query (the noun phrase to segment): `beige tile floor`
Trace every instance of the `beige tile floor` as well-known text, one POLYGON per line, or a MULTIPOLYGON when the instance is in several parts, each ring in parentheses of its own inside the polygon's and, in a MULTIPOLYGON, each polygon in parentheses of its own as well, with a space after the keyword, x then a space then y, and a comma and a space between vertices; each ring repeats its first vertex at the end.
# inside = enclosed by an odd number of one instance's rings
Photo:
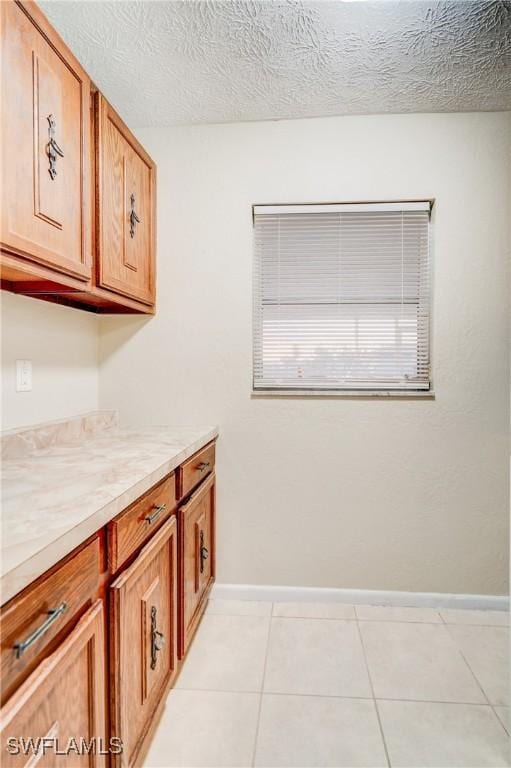
POLYGON ((508 615, 497 611, 353 606, 330 603, 278 603, 211 600, 175 687, 169 695, 144 768, 215 768, 219 766, 272 768, 278 766, 315 768, 368 766, 381 767, 462 768, 509 765, 508 615))

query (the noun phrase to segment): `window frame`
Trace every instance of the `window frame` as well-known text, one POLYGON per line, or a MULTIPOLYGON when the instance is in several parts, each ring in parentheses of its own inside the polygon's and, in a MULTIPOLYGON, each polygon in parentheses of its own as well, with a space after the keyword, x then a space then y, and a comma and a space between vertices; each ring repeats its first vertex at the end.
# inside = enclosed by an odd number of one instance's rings
POLYGON ((252 300, 252 361, 251 394, 253 398, 279 397, 292 398, 337 398, 360 399, 368 398, 381 399, 435 399, 433 379, 433 295, 434 291, 433 274, 433 231, 435 198, 426 196, 419 198, 407 199, 335 202, 277 203, 252 203, 252 225, 253 229, 252 248, 253 267, 252 300), (428 361, 429 365, 428 388, 415 389, 409 388, 344 388, 338 387, 324 388, 305 387, 301 388, 282 385, 261 387, 255 385, 255 360, 256 338, 255 333, 256 269, 257 265, 254 238, 255 233, 256 209, 268 209, 289 208, 303 209, 308 206, 317 210, 323 206, 358 206, 361 211, 363 206, 381 206, 382 211, 388 206, 393 208, 397 205, 407 205, 416 203, 429 204, 427 269, 429 294, 428 319, 428 361))

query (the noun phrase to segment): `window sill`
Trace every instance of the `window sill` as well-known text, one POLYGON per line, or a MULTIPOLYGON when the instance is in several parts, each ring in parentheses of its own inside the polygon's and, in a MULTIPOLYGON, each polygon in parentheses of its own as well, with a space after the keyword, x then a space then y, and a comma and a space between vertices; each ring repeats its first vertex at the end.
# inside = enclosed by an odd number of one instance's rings
POLYGON ((312 397, 362 399, 370 398, 375 399, 411 399, 431 400, 436 398, 433 390, 363 390, 300 390, 272 389, 266 390, 262 389, 252 390, 251 396, 254 398, 283 397, 296 397, 303 398, 312 397))

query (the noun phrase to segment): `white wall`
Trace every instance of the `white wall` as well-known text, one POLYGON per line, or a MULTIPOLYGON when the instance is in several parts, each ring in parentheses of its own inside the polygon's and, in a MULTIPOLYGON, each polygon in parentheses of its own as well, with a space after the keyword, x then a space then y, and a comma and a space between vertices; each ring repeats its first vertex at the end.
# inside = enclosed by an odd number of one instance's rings
POLYGON ((159 183, 158 312, 154 319, 110 318, 101 320, 100 406, 119 407, 124 423, 219 423, 221 432, 218 453, 218 577, 221 582, 234 582, 498 594, 507 592, 509 379, 508 374, 508 172, 511 142, 510 113, 355 117, 147 130, 139 134, 157 162, 159 183), (436 400, 298 399, 251 399, 251 347, 252 203, 397 199, 435 197, 434 232, 434 304, 433 357, 436 400))
POLYGON ((16 295, 3 291, 1 295, 2 345, 2 429, 24 426, 83 413, 98 408, 98 318, 85 312, 31 298, 16 295), (16 359, 31 359, 33 366, 33 388, 31 392, 16 392, 16 376, 15 363, 16 359))

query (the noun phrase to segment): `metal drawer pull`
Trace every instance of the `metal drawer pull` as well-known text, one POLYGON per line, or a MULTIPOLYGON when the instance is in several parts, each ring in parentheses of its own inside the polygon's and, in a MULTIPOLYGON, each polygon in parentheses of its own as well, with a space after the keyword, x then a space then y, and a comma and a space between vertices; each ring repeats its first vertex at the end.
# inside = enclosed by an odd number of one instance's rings
POLYGON ((162 504, 160 505, 154 505, 154 512, 148 515, 144 518, 147 523, 152 524, 166 508, 166 504, 162 504))
POLYGON ((204 533, 202 530, 200 533, 200 573, 204 573, 204 561, 208 559, 209 555, 209 551, 204 545, 204 533))
POLYGON ((156 629, 157 615, 157 610, 156 606, 152 606, 151 609, 151 669, 155 670, 157 661, 157 652, 162 650, 165 644, 165 638, 163 634, 156 629))
POLYGON ((208 461, 202 461, 197 465, 197 469, 201 472, 202 472, 210 466, 210 462, 208 461))
POLYGON ((44 635, 55 621, 66 611, 68 606, 64 601, 55 609, 48 610, 48 618, 22 642, 14 644, 14 649, 16 653, 16 657, 20 658, 27 649, 37 640, 44 635))

